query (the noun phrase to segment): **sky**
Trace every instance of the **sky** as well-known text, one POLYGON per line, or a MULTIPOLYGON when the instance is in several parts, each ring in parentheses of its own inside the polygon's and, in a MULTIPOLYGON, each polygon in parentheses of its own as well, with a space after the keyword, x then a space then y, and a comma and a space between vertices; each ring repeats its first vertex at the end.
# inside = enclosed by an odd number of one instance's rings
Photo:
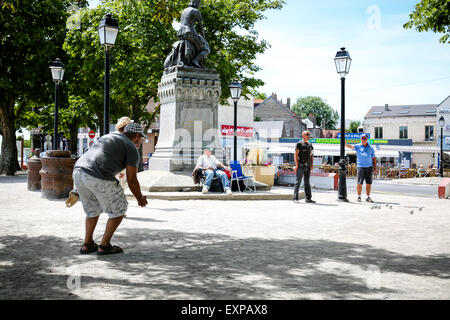
POLYGON ((293 103, 300 97, 313 95, 321 97, 340 112, 340 80, 335 68, 334 59, 337 51, 342 47, 346 47, 352 57, 352 66, 346 80, 346 119, 361 120, 372 105, 438 104, 450 95, 450 45, 439 43, 440 34, 431 33, 419 33, 414 30, 404 30, 403 26, 418 0, 385 0, 381 1, 369 0, 323 0, 319 1, 303 0, 289 0, 282 10, 269 12, 266 19, 256 25, 261 38, 266 40, 271 44, 271 48, 257 58, 256 63, 264 69, 256 75, 267 83, 259 91, 269 94, 275 92, 284 103, 289 96, 293 103))
MULTIPOLYGON (((361 120, 371 106, 388 104, 392 105, 415 104, 438 104, 450 95, 450 45, 438 42, 441 35, 430 32, 424 33, 404 29, 403 25, 419 0, 330 0, 287 0, 283 9, 266 12, 266 19, 257 23, 255 29, 260 33, 260 39, 266 40, 272 46, 263 54, 258 56, 255 62, 263 69, 255 75, 266 83, 257 90, 270 95, 273 91, 284 102, 290 97, 293 105, 298 98, 306 96, 319 96, 340 113, 340 82, 333 60, 340 47, 346 47, 352 58, 352 65, 346 81, 346 119, 361 120)), ((100 0, 90 0, 90 6, 96 6, 100 0)))

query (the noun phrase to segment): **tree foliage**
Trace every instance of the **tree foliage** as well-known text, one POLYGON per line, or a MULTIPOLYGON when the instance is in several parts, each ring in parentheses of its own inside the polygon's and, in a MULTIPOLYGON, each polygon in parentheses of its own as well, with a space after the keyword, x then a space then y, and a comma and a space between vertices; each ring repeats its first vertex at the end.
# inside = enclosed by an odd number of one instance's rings
MULTIPOLYGON (((52 132, 54 88, 48 68, 50 62, 58 56, 64 62, 66 71, 60 91, 59 131, 70 131, 72 142, 76 137, 78 126, 103 126, 104 52, 99 43, 97 28, 104 15, 109 11, 118 20, 120 29, 116 44, 111 52, 111 123, 123 116, 128 116, 136 121, 149 125, 154 119, 158 111, 149 114, 145 107, 150 98, 158 102, 157 90, 163 71, 163 63, 177 37, 172 23, 179 20, 182 10, 188 6, 190 0, 104 0, 97 8, 87 8, 87 0, 0 0, 0 40, 0 131, 2 135, 14 133, 18 125, 34 127, 41 125, 47 134, 52 132), (66 27, 67 19, 74 13, 67 9, 74 4, 81 8, 75 19, 71 19, 72 27, 66 27), (7 131, 4 123, 14 124, 7 131)), ((283 8, 284 0, 204 0, 200 9, 203 15, 206 38, 211 48, 211 53, 206 61, 207 68, 218 70, 222 86, 222 101, 230 95, 228 84, 233 80, 238 79, 244 87, 243 94, 254 93, 257 88, 265 83, 254 75, 261 69, 254 62, 257 55, 263 53, 270 45, 260 38, 255 28, 255 23, 265 18, 264 14, 267 10, 283 8)), ((17 153, 15 144, 6 150, 1 155, 17 153)))
POLYGON ((303 97, 298 99, 296 103, 293 105, 292 110, 294 112, 303 119, 307 117, 312 114, 316 117, 317 123, 319 126, 324 118, 326 122, 326 129, 332 130, 336 129, 337 120, 339 119, 338 113, 328 104, 320 97, 309 96, 307 97, 303 97))
POLYGON ((48 67, 51 61, 57 57, 64 58, 64 53, 61 47, 65 37, 66 21, 68 16, 67 8, 75 3, 81 6, 87 5, 87 1, 55 0, 7 0, 1 2, 0 9, 0 128, 3 137, 2 144, 2 152, 0 160, 0 173, 11 175, 18 169, 17 160, 17 151, 15 141, 15 132, 18 128, 19 122, 28 121, 23 115, 31 110, 30 106, 34 104, 44 105, 51 102, 54 87, 48 67))
POLYGON ((403 27, 407 29, 415 28, 417 31, 422 32, 431 30, 436 33, 441 33, 445 34, 440 39, 440 43, 450 43, 450 0, 422 0, 415 6, 415 10, 410 15, 410 20, 403 27))
POLYGON ((358 131, 358 127, 361 126, 361 122, 359 121, 351 121, 350 124, 349 129, 350 133, 357 133, 358 131))

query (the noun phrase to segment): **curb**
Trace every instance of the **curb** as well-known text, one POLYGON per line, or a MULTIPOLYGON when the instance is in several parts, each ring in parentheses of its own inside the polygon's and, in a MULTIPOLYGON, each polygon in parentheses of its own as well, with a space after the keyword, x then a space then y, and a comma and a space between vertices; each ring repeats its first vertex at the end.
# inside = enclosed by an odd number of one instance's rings
MULTIPOLYGON (((175 193, 143 193, 146 198, 150 200, 184 201, 193 200, 204 200, 227 201, 243 201, 258 200, 262 201, 275 200, 292 200, 292 193, 285 194, 257 193, 241 193, 243 194, 235 193, 232 196, 220 193, 204 194, 198 192, 193 192, 183 193, 177 192, 175 193)), ((127 200, 135 200, 133 194, 125 193, 127 200)), ((299 192, 299 199, 304 199, 305 197, 304 192, 299 192)))

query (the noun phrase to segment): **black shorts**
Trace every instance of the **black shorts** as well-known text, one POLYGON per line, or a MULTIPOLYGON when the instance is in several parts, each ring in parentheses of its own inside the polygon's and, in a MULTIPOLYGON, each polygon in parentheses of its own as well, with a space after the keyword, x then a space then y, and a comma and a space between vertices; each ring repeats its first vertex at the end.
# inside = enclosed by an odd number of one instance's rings
POLYGON ((367 184, 371 185, 373 181, 373 167, 361 168, 362 167, 358 168, 357 169, 358 177, 358 181, 357 183, 361 185, 364 183, 365 180, 366 184, 367 184))

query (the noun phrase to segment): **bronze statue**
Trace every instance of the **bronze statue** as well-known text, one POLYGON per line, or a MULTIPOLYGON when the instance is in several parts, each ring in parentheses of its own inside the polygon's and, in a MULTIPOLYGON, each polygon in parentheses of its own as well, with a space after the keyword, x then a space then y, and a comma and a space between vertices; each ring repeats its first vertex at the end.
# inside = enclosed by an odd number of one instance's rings
POLYGON ((188 8, 184 9, 181 16, 181 26, 177 34, 179 40, 173 45, 173 50, 166 59, 164 65, 164 69, 177 66, 187 66, 199 68, 205 68, 203 62, 210 52, 209 45, 205 39, 205 35, 202 16, 200 11, 198 10, 201 4, 201 0, 191 0, 188 8), (200 33, 199 35, 195 27, 197 23, 200 33))

